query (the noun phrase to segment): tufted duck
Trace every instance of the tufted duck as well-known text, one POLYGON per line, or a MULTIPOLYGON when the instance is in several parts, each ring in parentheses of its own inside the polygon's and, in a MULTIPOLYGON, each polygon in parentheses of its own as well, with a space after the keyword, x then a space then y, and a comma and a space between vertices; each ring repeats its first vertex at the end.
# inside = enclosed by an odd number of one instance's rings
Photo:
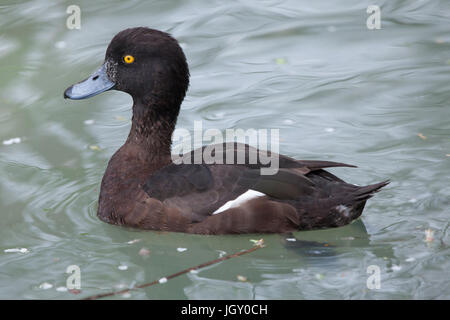
MULTIPOLYGON (((133 115, 131 129, 125 144, 111 157, 102 181, 97 214, 101 220, 113 224, 143 229, 208 234, 277 233, 343 226, 358 218, 362 212, 366 201, 389 181, 361 187, 347 183, 323 169, 330 167, 354 167, 346 164, 325 161, 297 160, 279 154, 279 171, 273 175, 260 175, 261 163, 251 164, 247 161, 243 164, 174 164, 171 159, 171 140, 180 108, 189 84, 189 71, 185 56, 177 41, 168 34, 157 30, 141 27, 123 30, 113 38, 107 49, 104 63, 101 68, 85 80, 70 87, 64 93, 65 98, 84 99, 112 89, 129 93, 133 99, 133 115)), ((233 153, 244 152, 246 161, 259 150, 244 144, 223 143, 224 149, 233 153)))

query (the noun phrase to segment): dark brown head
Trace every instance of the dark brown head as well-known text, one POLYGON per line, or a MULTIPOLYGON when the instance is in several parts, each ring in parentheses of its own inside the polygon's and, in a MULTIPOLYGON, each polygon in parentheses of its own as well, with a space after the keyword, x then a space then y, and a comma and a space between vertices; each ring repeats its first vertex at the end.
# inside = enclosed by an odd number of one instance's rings
POLYGON ((172 111, 177 115, 182 101, 186 93, 189 82, 189 71, 185 56, 177 41, 168 34, 160 31, 143 27, 125 29, 117 34, 110 43, 107 49, 103 66, 85 80, 70 87, 64 92, 64 97, 76 100, 90 97, 111 89, 122 91, 130 94, 135 102, 145 105, 158 102, 176 109, 172 111))

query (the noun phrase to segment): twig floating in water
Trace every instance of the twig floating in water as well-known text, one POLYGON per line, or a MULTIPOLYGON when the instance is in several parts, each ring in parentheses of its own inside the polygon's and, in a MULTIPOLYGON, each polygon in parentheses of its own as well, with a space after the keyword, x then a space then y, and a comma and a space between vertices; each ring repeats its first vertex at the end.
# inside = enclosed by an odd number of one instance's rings
POLYGON ((203 268, 226 260, 244 255, 255 251, 265 246, 264 245, 263 239, 257 241, 253 247, 249 249, 235 253, 195 266, 195 267, 188 268, 178 272, 170 275, 151 282, 140 285, 133 286, 133 287, 117 291, 101 294, 96 295, 83 298, 83 300, 94 300, 110 296, 127 293, 132 290, 138 289, 155 285, 160 283, 164 283, 171 279, 189 272, 203 268))

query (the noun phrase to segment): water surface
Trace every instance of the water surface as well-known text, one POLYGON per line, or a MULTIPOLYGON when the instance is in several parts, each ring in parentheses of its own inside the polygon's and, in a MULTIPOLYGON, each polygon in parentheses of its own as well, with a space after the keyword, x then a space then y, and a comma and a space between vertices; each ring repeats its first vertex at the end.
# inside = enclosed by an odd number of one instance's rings
POLYGON ((188 274, 116 299, 450 299, 449 258, 450 89, 450 3, 444 0, 402 1, 274 1, 77 1, 82 13, 80 30, 66 29, 66 9, 73 1, 36 1, 0 1, 0 299, 75 299, 155 280, 181 270, 252 246, 251 239, 265 238, 266 247, 251 254, 210 266, 196 274, 188 274), (341 168, 329 170, 347 181, 363 185, 391 178, 392 183, 368 202, 362 218, 348 226, 336 229, 295 233, 296 239, 329 244, 331 249, 315 255, 278 235, 206 236, 138 231, 105 224, 96 218, 96 205, 101 178, 109 158, 124 141, 130 127, 131 97, 119 92, 109 92, 94 98, 77 102, 64 100, 61 95, 66 87, 84 78, 102 63, 106 47, 113 35, 126 27, 148 26, 172 33, 180 42, 187 56, 191 72, 191 84, 176 127, 192 130, 194 120, 202 120, 204 128, 280 128, 280 152, 297 158, 330 160, 355 164, 359 169, 341 168), (66 283, 68 265, 79 265, 82 274, 80 295, 59 291, 66 283), (381 30, 368 30, 366 7, 372 4, 381 6, 381 30), (381 273, 381 289, 369 290, 366 285, 369 265, 379 266, 381 273), (238 281, 237 275, 247 277, 247 282, 238 281), (26 248, 26 253, 8 251, 26 248), (150 252, 142 256, 142 247, 150 252))

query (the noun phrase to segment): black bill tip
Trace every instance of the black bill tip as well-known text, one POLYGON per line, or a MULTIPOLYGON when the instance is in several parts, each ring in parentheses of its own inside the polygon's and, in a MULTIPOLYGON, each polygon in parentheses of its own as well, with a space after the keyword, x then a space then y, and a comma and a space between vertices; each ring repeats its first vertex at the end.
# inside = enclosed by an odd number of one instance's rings
POLYGON ((106 66, 104 63, 100 69, 99 69, 86 79, 78 83, 71 86, 65 90, 64 95, 65 99, 79 100, 88 98, 94 96, 103 92, 114 88, 115 83, 110 80, 107 74, 106 70, 106 66))

